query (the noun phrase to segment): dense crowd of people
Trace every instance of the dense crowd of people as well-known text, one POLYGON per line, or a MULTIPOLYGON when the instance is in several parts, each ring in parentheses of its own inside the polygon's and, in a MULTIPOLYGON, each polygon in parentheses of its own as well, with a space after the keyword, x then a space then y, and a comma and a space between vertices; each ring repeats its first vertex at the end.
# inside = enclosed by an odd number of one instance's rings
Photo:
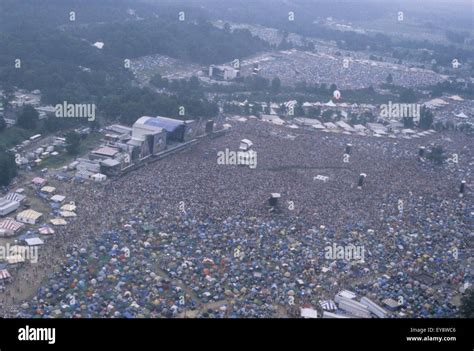
POLYGON ((34 297, 25 301, 3 299, 3 315, 26 317, 40 316, 75 317, 279 317, 298 316, 299 307, 318 308, 319 300, 332 299, 340 289, 348 289, 379 303, 388 297, 401 302, 395 316, 422 317, 454 317, 458 312, 455 300, 461 286, 472 279, 470 242, 473 222, 472 195, 467 188, 464 197, 458 197, 461 180, 472 182, 472 140, 462 134, 437 134, 414 140, 376 138, 290 129, 254 120, 234 124, 228 134, 214 139, 206 139, 187 150, 146 166, 103 185, 73 184, 68 193, 78 207, 78 216, 65 227, 57 230, 55 238, 42 249, 41 265, 45 267, 45 279, 34 297), (241 139, 250 139, 257 154, 257 168, 217 164, 217 152, 227 149, 237 151, 241 139), (447 155, 457 152, 459 163, 439 165, 417 155, 419 145, 429 146, 433 143, 442 144, 447 155), (326 248, 335 244, 345 247, 352 245, 364 248, 364 260, 327 259, 326 248), (281 193, 277 207, 269 206, 270 193, 281 193), (360 173, 367 174, 363 187, 357 187, 360 173), (353 144, 349 158, 344 157, 346 143, 353 144), (316 175, 328 176, 328 181, 317 180, 316 175))
MULTIPOLYGON (((428 69, 412 68, 390 62, 373 61, 367 58, 337 56, 328 50, 313 52, 293 50, 262 54, 248 61, 259 64, 261 69, 260 73, 263 77, 271 79, 275 77, 279 77, 283 85, 292 86, 303 81, 309 84, 322 83, 329 84, 336 84, 338 88, 347 89, 356 89, 372 87, 376 87, 386 82, 388 75, 392 75, 394 84, 406 87, 429 86, 444 81, 442 76, 428 69)), ((246 76, 249 67, 244 67, 242 74, 246 76)), ((245 60, 242 66, 246 66, 245 60)))

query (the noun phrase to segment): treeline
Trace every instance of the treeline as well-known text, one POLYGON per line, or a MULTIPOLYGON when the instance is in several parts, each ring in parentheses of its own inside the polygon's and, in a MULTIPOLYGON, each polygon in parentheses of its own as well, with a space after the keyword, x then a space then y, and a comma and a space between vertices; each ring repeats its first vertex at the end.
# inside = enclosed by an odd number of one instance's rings
POLYGON ((151 116, 162 115, 182 119, 192 119, 200 117, 215 117, 218 113, 218 108, 217 104, 205 100, 194 97, 173 95, 161 94, 157 94, 150 89, 132 88, 119 95, 108 96, 102 100, 98 107, 99 111, 104 114, 106 118, 120 121, 125 124, 131 124, 136 121, 139 117, 146 115, 151 116))
POLYGON ((439 97, 445 93, 450 94, 457 94, 461 95, 466 98, 474 99, 474 84, 470 82, 463 83, 461 82, 453 82, 445 81, 436 84, 435 86, 431 87, 431 96, 435 97, 439 97))
POLYGON ((132 74, 123 60, 150 54, 162 54, 186 61, 209 64, 222 62, 252 54, 269 47, 265 42, 253 36, 246 30, 232 32, 217 28, 206 22, 202 10, 194 7, 176 6, 160 7, 160 11, 166 9, 167 13, 160 12, 160 17, 156 18, 155 6, 147 6, 135 1, 126 0, 93 2, 82 0, 71 1, 51 0, 39 2, 31 0, 20 1, 5 0, 0 3, 0 80, 1 88, 19 87, 29 90, 40 89, 43 95, 41 102, 54 105, 66 101, 73 103, 100 103, 103 97, 123 95, 132 85, 132 74), (97 41, 102 41, 106 44, 102 50, 92 46, 97 41), (178 9, 186 14, 184 22, 178 20, 178 9), (76 21, 69 21, 70 10, 76 12, 76 21), (129 8, 138 9, 135 15, 128 15, 129 8))
POLYGON ((156 15, 155 7, 144 2, 131 0, 103 0, 99 1, 83 0, 44 0, 40 1, 34 0, 2 0, 0 3, 0 31, 13 33, 25 28, 50 29, 68 25, 79 25, 81 26, 96 23, 113 22, 121 22, 129 20, 133 20, 137 17, 126 11, 129 9, 134 9, 137 16, 144 18, 150 18, 156 15), (72 10, 75 14, 74 23, 70 19, 70 13, 72 10))
POLYGON ((104 52, 115 57, 126 58, 134 58, 154 54, 161 54, 189 62, 194 62, 203 64, 220 63, 247 56, 269 48, 268 44, 264 41, 251 35, 250 30, 239 30, 231 31, 220 29, 205 21, 200 22, 180 21, 176 13, 175 18, 163 18, 144 21, 121 23, 116 23, 93 26, 80 31, 80 35, 92 42, 101 41, 105 42, 104 52))
POLYGON ((0 186, 6 186, 10 184, 11 180, 15 177, 17 173, 17 169, 15 161, 15 156, 11 153, 7 151, 2 147, 0 145, 0 186))
POLYGON ((129 84, 132 77, 131 73, 123 68, 123 63, 120 59, 104 54, 87 42, 56 29, 46 27, 26 25, 21 31, 0 34, 0 83, 3 88, 17 87, 29 90, 40 89, 43 95, 43 104, 55 104, 66 100, 71 103, 80 102, 92 102, 100 97, 129 84))

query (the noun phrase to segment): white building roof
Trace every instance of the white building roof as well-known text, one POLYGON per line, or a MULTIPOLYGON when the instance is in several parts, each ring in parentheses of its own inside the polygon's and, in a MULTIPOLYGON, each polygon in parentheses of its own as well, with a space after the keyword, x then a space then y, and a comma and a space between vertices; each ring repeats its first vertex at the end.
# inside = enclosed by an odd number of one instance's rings
POLYGON ((114 157, 119 151, 118 149, 106 146, 105 146, 92 151, 92 153, 99 155, 107 156, 110 157, 114 157))
POLYGON ((35 221, 39 219, 42 215, 42 213, 36 211, 31 209, 30 209, 23 211, 18 214, 17 217, 18 218, 30 219, 35 221))
POLYGON ((46 186, 42 188, 41 187, 41 192, 49 193, 53 193, 56 189, 55 187, 50 186, 46 186))
POLYGON ((278 125, 282 125, 286 122, 277 116, 275 115, 269 115, 263 114, 265 115, 261 115, 262 122, 263 121, 265 121, 273 123, 278 125))
POLYGON ((334 123, 346 131, 351 132, 352 132, 356 131, 353 127, 343 121, 336 121, 338 122, 334 123))
POLYGON ((468 118, 468 116, 463 112, 459 112, 461 113, 455 114, 456 117, 463 118, 468 118))
POLYGON ((63 211, 69 211, 73 212, 76 211, 76 206, 72 204, 65 204, 67 205, 63 205, 60 209, 63 211))
POLYGON ((56 219, 51 219, 50 222, 51 223, 56 226, 62 226, 67 225, 67 222, 62 218, 54 218, 56 219))
POLYGON ((325 124, 324 122, 324 126, 329 129, 337 129, 337 127, 334 123, 330 122, 326 122, 325 124))
POLYGON ((318 314, 317 311, 311 308, 301 308, 301 317, 306 318, 318 318, 318 314))
POLYGON ((75 217, 77 216, 76 213, 69 211, 61 211, 59 212, 61 216, 66 218, 75 217))
POLYGON ((35 246, 42 245, 45 243, 40 238, 36 237, 32 238, 28 238, 24 240, 28 246, 35 246))
POLYGON ((64 201, 66 197, 61 195, 55 195, 51 197, 51 201, 56 202, 62 202, 64 201))

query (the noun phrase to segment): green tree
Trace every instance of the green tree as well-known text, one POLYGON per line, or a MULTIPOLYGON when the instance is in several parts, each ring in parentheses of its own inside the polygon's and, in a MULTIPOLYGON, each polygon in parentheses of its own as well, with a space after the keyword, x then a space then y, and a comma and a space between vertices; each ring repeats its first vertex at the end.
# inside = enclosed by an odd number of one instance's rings
POLYGON ((150 80, 150 83, 156 87, 159 88, 168 88, 169 84, 169 83, 168 79, 164 78, 159 74, 155 74, 150 80))
POLYGON ((438 146, 434 146, 428 154, 427 157, 429 159, 437 164, 442 164, 445 158, 443 154, 444 152, 444 150, 442 146, 440 145, 436 145, 438 146))
POLYGON ((391 73, 390 72, 386 78, 387 85, 388 84, 392 84, 393 82, 393 77, 391 73))
POLYGON ((282 115, 286 114, 287 110, 285 105, 282 102, 279 106, 278 110, 278 114, 281 115, 282 115))
POLYGON ((247 77, 245 81, 245 83, 249 86, 251 90, 256 91, 264 91, 268 88, 269 84, 269 80, 265 78, 259 76, 255 76, 253 77, 247 77))
POLYGON ((79 150, 81 141, 81 138, 79 134, 75 132, 71 132, 66 135, 66 145, 67 152, 71 155, 75 155, 79 154, 79 150))
POLYGON ((273 93, 279 93, 281 89, 281 82, 280 78, 276 77, 272 79, 271 85, 271 89, 273 93))
POLYGON ((461 302, 460 312, 462 317, 469 318, 474 318, 474 289, 470 287, 466 292, 464 296, 462 297, 461 302))
POLYGON ((322 117, 323 122, 330 122, 334 113, 334 111, 330 109, 327 110, 323 112, 321 117, 322 117))
POLYGON ((2 117, 0 117, 0 132, 2 132, 6 129, 6 125, 7 126, 4 118, 2 117))
POLYGON ((434 120, 434 116, 432 112, 424 106, 423 106, 420 113, 420 118, 419 127, 426 130, 431 128, 431 127, 433 124, 434 120))
POLYGON ((404 128, 413 128, 414 126, 414 122, 412 117, 403 117, 402 121, 404 126, 404 128))
POLYGON ((37 123, 39 119, 39 114, 32 106, 28 105, 23 108, 23 109, 19 116, 17 121, 17 125, 22 128, 30 130, 34 130, 36 127, 37 123))
POLYGON ((294 115, 298 117, 302 116, 306 115, 305 114, 302 104, 303 106, 303 100, 302 102, 300 98, 295 105, 294 108, 294 115))
POLYGON ((4 150, 0 150, 0 186, 5 186, 9 185, 12 179, 16 176, 17 172, 17 167, 15 161, 15 156, 11 153, 7 152, 4 150))
POLYGON ((321 109, 318 105, 318 107, 311 107, 308 112, 308 117, 310 117, 315 118, 320 116, 321 114, 321 109))
POLYGON ((411 103, 416 102, 417 98, 416 97, 415 91, 414 93, 413 89, 409 88, 410 89, 405 89, 401 92, 400 97, 400 102, 407 103, 411 103))
POLYGON ((196 76, 192 76, 189 80, 189 88, 192 90, 198 90, 200 88, 200 84, 199 80, 196 76))

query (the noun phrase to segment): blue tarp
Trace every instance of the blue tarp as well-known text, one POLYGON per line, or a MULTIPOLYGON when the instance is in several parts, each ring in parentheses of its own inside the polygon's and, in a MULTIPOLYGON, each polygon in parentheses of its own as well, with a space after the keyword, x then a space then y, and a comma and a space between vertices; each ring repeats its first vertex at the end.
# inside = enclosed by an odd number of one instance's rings
POLYGON ((143 123, 146 125, 162 128, 171 133, 184 124, 183 121, 157 116, 158 117, 150 118, 143 123))

